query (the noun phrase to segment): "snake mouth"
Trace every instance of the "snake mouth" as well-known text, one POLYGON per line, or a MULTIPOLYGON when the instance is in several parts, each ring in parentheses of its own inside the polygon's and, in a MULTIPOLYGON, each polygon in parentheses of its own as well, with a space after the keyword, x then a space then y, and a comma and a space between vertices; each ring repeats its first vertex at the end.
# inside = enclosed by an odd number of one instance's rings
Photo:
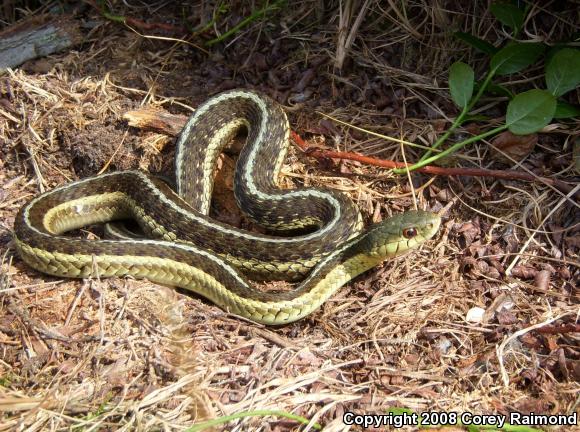
POLYGON ((427 240, 431 239, 438 231, 440 227, 441 223, 441 219, 438 214, 429 212, 425 212, 427 221, 424 226, 424 230, 423 237, 427 240))

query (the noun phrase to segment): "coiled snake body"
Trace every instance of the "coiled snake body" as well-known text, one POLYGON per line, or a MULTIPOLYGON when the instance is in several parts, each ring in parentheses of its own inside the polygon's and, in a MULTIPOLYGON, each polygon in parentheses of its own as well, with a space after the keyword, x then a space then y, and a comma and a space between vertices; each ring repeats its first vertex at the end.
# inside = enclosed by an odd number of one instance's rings
POLYGON ((230 91, 214 97, 198 108, 184 128, 177 143, 176 162, 177 194, 157 177, 138 171, 120 171, 77 181, 39 195, 21 208, 16 218, 14 229, 17 250, 24 261, 37 270, 60 277, 119 276, 128 275, 190 290, 203 295, 226 310, 258 322, 273 324, 292 322, 309 314, 350 279, 385 260, 415 247, 434 235, 440 224, 439 216, 430 212, 412 211, 391 217, 361 233, 361 218, 354 204, 342 194, 332 191, 310 188, 283 190, 278 187, 277 179, 287 149, 289 128, 285 114, 279 106, 267 97, 250 91, 230 91), (213 170, 220 152, 239 128, 246 126, 249 137, 239 159, 235 177, 235 196, 240 207, 253 219, 272 230, 311 229, 310 233, 289 237, 258 234, 240 230, 213 220, 208 216, 213 185, 213 170), (63 236, 65 232, 91 224, 109 222, 122 219, 135 219, 149 239, 90 240, 63 236), (262 280, 277 279, 296 280, 308 275, 294 290, 282 292, 264 292, 251 287, 243 275, 262 280))

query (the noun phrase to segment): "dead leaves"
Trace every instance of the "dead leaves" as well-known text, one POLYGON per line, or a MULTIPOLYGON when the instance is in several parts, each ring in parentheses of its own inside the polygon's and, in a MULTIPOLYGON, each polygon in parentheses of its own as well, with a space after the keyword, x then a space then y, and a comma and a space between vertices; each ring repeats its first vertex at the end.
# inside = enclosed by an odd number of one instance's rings
POLYGON ((519 162, 531 153, 538 141, 538 134, 522 135, 515 135, 508 131, 506 131, 496 136, 492 142, 492 159, 497 161, 511 165, 515 162, 513 161, 519 162))

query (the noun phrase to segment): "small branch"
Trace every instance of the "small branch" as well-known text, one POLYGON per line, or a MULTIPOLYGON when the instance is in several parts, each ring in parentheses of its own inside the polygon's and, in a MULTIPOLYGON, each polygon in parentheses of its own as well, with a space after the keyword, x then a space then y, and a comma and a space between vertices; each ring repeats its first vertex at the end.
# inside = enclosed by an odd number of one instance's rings
MULTIPOLYGON (((566 183, 561 180, 537 176, 524 172, 512 170, 493 170, 478 168, 463 168, 431 166, 425 166, 414 170, 416 171, 435 175, 456 176, 483 177, 487 177, 508 180, 518 180, 530 182, 537 182, 549 185, 568 195, 573 189, 573 186, 566 183)), ((332 159, 354 160, 369 165, 392 169, 397 168, 405 168, 407 165, 405 163, 365 156, 356 153, 332 151, 309 147, 301 137, 292 131, 292 138, 306 155, 316 158, 323 159, 334 158, 332 159)), ((575 197, 580 197, 580 194, 576 194, 575 197)))
POLYGON ((89 4, 101 14, 105 18, 111 21, 124 24, 136 28, 147 31, 156 30, 161 30, 173 34, 186 34, 190 32, 184 27, 171 25, 171 24, 155 22, 148 23, 136 18, 117 15, 110 12, 105 6, 103 1, 86 0, 88 4, 89 4))
POLYGON ((141 110, 129 111, 123 115, 123 119, 127 120, 129 125, 136 128, 153 130, 170 136, 177 136, 184 126, 188 118, 187 116, 170 114, 166 112, 154 109, 139 109, 141 110))

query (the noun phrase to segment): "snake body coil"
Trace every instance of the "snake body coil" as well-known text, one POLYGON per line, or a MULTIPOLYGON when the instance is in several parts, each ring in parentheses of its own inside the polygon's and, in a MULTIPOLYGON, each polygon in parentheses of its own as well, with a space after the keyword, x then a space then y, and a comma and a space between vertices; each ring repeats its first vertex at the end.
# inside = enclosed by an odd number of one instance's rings
POLYGON ((390 218, 360 234, 360 217, 354 205, 343 194, 319 189, 280 190, 276 181, 286 151, 289 129, 286 117, 280 107, 267 97, 246 91, 232 91, 216 96, 198 108, 184 129, 178 141, 176 164, 178 195, 156 177, 137 171, 122 171, 81 180, 56 188, 37 197, 21 208, 15 221, 15 240, 18 251, 23 260, 39 271, 62 277, 118 276, 129 275, 187 289, 201 294, 230 312, 267 324, 282 324, 302 318, 317 308, 344 283, 386 259, 411 249, 434 235, 441 221, 437 215, 421 211, 406 212, 390 218), (312 232, 294 237, 282 237, 250 233, 212 220, 208 215, 213 184, 212 176, 217 157, 227 142, 243 125, 248 129, 248 141, 239 159, 235 180, 235 199, 251 218, 273 230, 282 230, 310 228, 312 232), (135 219, 150 239, 90 240, 62 236, 65 232, 91 224, 128 219, 135 219), (251 287, 241 273, 260 279, 308 277, 294 290, 282 292, 262 292, 251 287))

